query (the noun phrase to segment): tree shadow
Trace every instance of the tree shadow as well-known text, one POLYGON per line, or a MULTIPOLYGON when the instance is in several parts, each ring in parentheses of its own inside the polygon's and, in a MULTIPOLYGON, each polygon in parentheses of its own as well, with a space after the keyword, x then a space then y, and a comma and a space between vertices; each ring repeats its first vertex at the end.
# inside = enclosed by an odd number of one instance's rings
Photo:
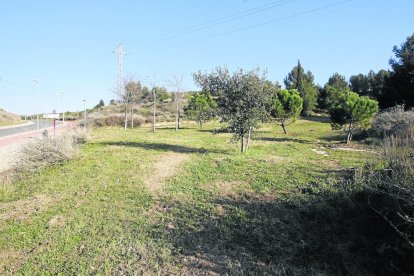
POLYGON ((189 147, 180 145, 176 145, 164 143, 158 143, 136 142, 111 141, 109 142, 105 142, 95 143, 98 144, 108 146, 134 147, 141 148, 147 150, 153 150, 166 152, 185 153, 191 153, 204 154, 209 153, 228 154, 228 151, 215 149, 207 149, 202 147, 200 148, 189 147))
POLYGON ((199 132, 210 133, 214 134, 227 133, 231 133, 231 131, 225 128, 215 128, 213 129, 198 129, 199 132))
POLYGON ((319 139, 324 140, 328 142, 332 142, 345 143, 346 141, 346 135, 344 134, 334 134, 336 135, 332 135, 319 137, 319 139))
POLYGON ((308 117, 301 117, 301 119, 314 122, 328 123, 332 122, 331 121, 329 117, 317 116, 310 116, 308 117))
POLYGON ((285 137, 253 137, 253 140, 265 141, 278 142, 294 142, 306 144, 314 144, 318 142, 315 142, 299 138, 285 137))
POLYGON ((396 237, 389 225, 368 206, 367 199, 370 195, 365 191, 350 194, 341 194, 319 193, 310 200, 283 200, 276 197, 253 195, 244 195, 240 197, 220 197, 214 203, 218 208, 218 212, 209 212, 195 204, 187 206, 179 202, 174 203, 174 208, 181 209, 174 217, 173 226, 168 229, 168 239, 172 241, 173 245, 184 256, 184 262, 193 273, 212 273, 236 275, 242 274, 279 275, 392 275, 401 273, 397 269, 414 272, 414 266, 410 260, 414 255, 413 251, 396 252, 389 246, 396 237))
MULTIPOLYGON (((175 130, 175 125, 173 126, 157 126, 156 129, 159 130, 175 130)), ((195 128, 188 127, 184 127, 180 126, 179 129, 180 130, 186 130, 193 129, 195 128)))

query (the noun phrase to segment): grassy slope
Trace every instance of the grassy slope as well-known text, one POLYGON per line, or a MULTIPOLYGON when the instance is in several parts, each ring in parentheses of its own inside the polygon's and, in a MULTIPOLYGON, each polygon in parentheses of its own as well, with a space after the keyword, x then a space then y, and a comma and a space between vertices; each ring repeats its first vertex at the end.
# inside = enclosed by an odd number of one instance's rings
MULTIPOLYGON (((331 260, 322 261, 318 256, 304 256, 307 250, 314 250, 314 239, 324 239, 325 230, 314 217, 305 226, 302 219, 306 218, 306 210, 298 211, 295 202, 307 200, 324 188, 332 189, 333 185, 342 174, 342 169, 362 164, 367 156, 364 152, 337 151, 326 148, 329 158, 310 150, 336 143, 336 137, 328 123, 305 120, 300 120, 289 128, 290 134, 285 136, 276 126, 266 125, 256 133, 248 156, 238 154, 239 145, 229 144, 230 134, 212 134, 211 129, 218 125, 208 125, 206 131, 199 131, 194 124, 178 132, 165 128, 152 135, 148 129, 123 130, 110 128, 94 130, 92 141, 83 147, 77 158, 63 165, 46 169, 26 180, 2 187, 0 191, 0 272, 42 272, 71 274, 100 273, 119 273, 130 270, 150 272, 181 273, 222 272, 237 273, 282 273, 286 270, 291 273, 318 272, 338 272, 348 266, 358 269, 358 264, 338 263, 334 254, 331 260), (178 174, 167 179, 164 189, 150 193, 143 179, 150 178, 155 164, 164 158, 165 154, 189 155, 190 160, 183 163, 178 174)), ((341 242, 326 242, 326 246, 341 246, 341 242)))
POLYGON ((20 117, 14 114, 5 111, 1 109, 0 110, 0 126, 5 126, 17 124, 22 122, 21 121, 20 117))

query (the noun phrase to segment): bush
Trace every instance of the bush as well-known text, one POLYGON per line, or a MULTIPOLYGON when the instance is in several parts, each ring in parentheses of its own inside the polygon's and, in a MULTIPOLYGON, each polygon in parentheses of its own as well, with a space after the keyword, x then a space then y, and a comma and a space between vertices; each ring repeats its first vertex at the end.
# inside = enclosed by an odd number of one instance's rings
POLYGON ((372 125, 374 131, 379 135, 383 137, 391 135, 405 135, 409 134, 414 138, 414 108, 406 111, 404 109, 404 105, 397 105, 397 106, 387 109, 379 113, 375 118, 372 125))
MULTIPOLYGON (((125 115, 123 114, 112 114, 110 115, 102 116, 94 118, 93 122, 95 126, 99 127, 112 126, 121 126, 123 127, 125 123, 125 115)), ((144 117, 137 115, 133 115, 134 121, 134 126, 138 127, 142 125, 144 121, 144 117)), ((131 117, 129 114, 128 119, 128 126, 131 126, 131 117)))
POLYGON ((19 154, 17 159, 18 161, 13 167, 14 174, 18 174, 24 172, 33 172, 43 167, 50 165, 56 165, 64 162, 74 157, 79 147, 79 144, 85 143, 87 139, 87 135, 85 131, 75 131, 75 134, 71 135, 64 135, 55 139, 34 140, 24 145, 19 154))
MULTIPOLYGON (((391 135, 384 138, 382 144, 382 148, 380 161, 375 161, 367 165, 364 170, 357 175, 355 182, 360 184, 363 188, 367 196, 365 198, 369 206, 383 221, 382 229, 377 229, 374 231, 382 231, 382 235, 375 242, 379 246, 377 249, 380 254, 387 257, 390 264, 399 271, 403 271, 410 274, 414 272, 414 265, 411 261, 414 256, 414 151, 413 128, 412 127, 404 132, 401 129, 397 131, 399 135, 391 135)), ((403 112, 393 109, 387 115, 392 119, 397 117, 397 122, 406 115, 404 111, 403 112)), ((384 123, 382 126, 387 127, 384 123)))

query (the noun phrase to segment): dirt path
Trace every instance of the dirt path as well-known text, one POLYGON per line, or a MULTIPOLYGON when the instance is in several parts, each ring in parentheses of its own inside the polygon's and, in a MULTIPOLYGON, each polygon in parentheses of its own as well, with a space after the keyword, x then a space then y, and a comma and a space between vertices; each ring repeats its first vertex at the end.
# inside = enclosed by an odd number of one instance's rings
POLYGON ((144 183, 148 188, 151 192, 157 192, 162 191, 165 185, 166 180, 171 177, 177 174, 180 169, 180 166, 186 161, 190 159, 190 157, 188 154, 176 153, 166 153, 168 154, 163 154, 158 157, 158 161, 154 164, 153 169, 153 173, 146 176, 144 180, 144 183))

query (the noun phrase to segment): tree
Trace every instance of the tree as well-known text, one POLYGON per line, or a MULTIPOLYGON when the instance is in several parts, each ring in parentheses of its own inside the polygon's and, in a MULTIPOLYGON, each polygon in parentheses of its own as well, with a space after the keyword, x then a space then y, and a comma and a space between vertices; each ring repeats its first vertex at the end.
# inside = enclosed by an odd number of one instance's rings
POLYGON ((143 100, 147 100, 148 98, 152 98, 152 94, 150 90, 147 86, 144 86, 142 89, 142 94, 141 99, 143 100))
POLYGON ((385 81, 385 85, 383 93, 379 98, 380 106, 383 108, 391 107, 397 104, 404 104, 406 108, 414 107, 414 34, 405 39, 406 40, 400 47, 394 46, 393 51, 395 55, 395 58, 390 60, 389 62, 392 68, 390 75, 385 81))
POLYGON ((101 99, 99 102, 93 109, 96 110, 100 109, 105 106, 105 104, 103 100, 101 99))
POLYGON ((318 94, 318 90, 314 83, 314 78, 313 74, 309 71, 305 73, 304 69, 301 65, 299 59, 297 65, 289 73, 284 80, 285 85, 286 89, 290 90, 295 89, 299 91, 300 95, 303 100, 303 106, 302 113, 307 116, 315 107, 317 100, 318 94))
POLYGON ((105 105, 104 101, 101 99, 98 104, 99 107, 104 107, 105 105))
POLYGON ((131 128, 134 128, 134 115, 136 108, 136 107, 139 103, 142 96, 142 86, 140 81, 132 80, 127 84, 126 90, 127 89, 128 89, 130 94, 131 100, 130 110, 131 112, 131 128))
POLYGON ((320 91, 318 99, 318 104, 319 108, 325 109, 329 109, 333 103, 337 102, 341 95, 348 93, 350 91, 348 83, 346 80, 345 76, 340 75, 339 73, 334 73, 328 80, 324 87, 320 91))
POLYGON ((181 95, 183 91, 183 84, 182 86, 183 81, 183 77, 181 76, 173 75, 172 78, 171 82, 170 80, 171 85, 175 91, 175 96, 174 98, 176 106, 176 111, 175 109, 176 117, 176 123, 175 130, 178 131, 180 124, 180 109, 181 95))
POLYGON ((241 69, 232 74, 225 68, 218 68, 209 74, 203 74, 200 72, 193 74, 194 81, 205 91, 210 92, 213 96, 217 97, 217 110, 222 122, 228 123, 228 129, 234 133, 233 138, 234 141, 241 141, 241 152, 247 152, 252 132, 258 125, 268 114, 266 108, 269 104, 271 98, 268 92, 265 88, 265 74, 260 75, 259 69, 245 72, 241 69))
POLYGON ((133 126, 134 104, 138 103, 140 96, 142 92, 142 87, 140 82, 131 78, 125 82, 125 84, 123 96, 124 97, 123 101, 125 109, 125 123, 124 128, 126 129, 127 128, 128 120, 128 108, 131 112, 131 124, 132 128, 133 126))
POLYGON ((111 99, 109 104, 112 105, 116 105, 116 103, 115 99, 111 99))
POLYGON ((294 122, 297 117, 299 117, 301 111, 303 107, 303 101, 298 91, 296 90, 289 90, 285 89, 278 92, 277 95, 273 101, 273 106, 271 114, 275 119, 277 123, 281 126, 285 134, 287 134, 286 126, 289 124, 294 122))
POLYGON ((369 70, 371 71, 366 75, 361 74, 350 76, 350 85, 351 89, 360 95, 367 96, 379 100, 383 92, 385 85, 385 80, 389 77, 389 72, 385 70, 379 70, 376 74, 373 70, 369 70))
POLYGON ((203 129, 203 123, 208 120, 214 117, 217 109, 217 105, 209 92, 198 92, 200 93, 195 93, 190 97, 189 102, 187 106, 184 111, 188 117, 194 120, 199 123, 201 129, 203 129))
POLYGON ((131 103, 131 94, 129 89, 126 89, 130 80, 124 80, 124 86, 120 88, 117 92, 118 97, 124 108, 124 128, 126 131, 127 127, 127 116, 129 107, 131 103))
POLYGON ((163 87, 159 87, 158 91, 157 92, 157 101, 161 103, 162 102, 163 102, 169 99, 170 97, 170 95, 167 89, 168 88, 163 87))
POLYGON ((157 97, 158 92, 160 89, 161 88, 157 86, 153 86, 151 90, 152 100, 153 116, 152 117, 152 132, 155 133, 156 125, 156 109, 158 100, 157 97))
POLYGON ((364 96, 360 96, 354 92, 349 92, 341 96, 340 99, 330 108, 329 113, 331 117, 332 127, 335 129, 339 129, 345 126, 349 126, 347 132, 348 132, 346 142, 349 143, 352 139, 353 130, 358 126, 367 127, 378 110, 378 102, 369 98, 364 96))

